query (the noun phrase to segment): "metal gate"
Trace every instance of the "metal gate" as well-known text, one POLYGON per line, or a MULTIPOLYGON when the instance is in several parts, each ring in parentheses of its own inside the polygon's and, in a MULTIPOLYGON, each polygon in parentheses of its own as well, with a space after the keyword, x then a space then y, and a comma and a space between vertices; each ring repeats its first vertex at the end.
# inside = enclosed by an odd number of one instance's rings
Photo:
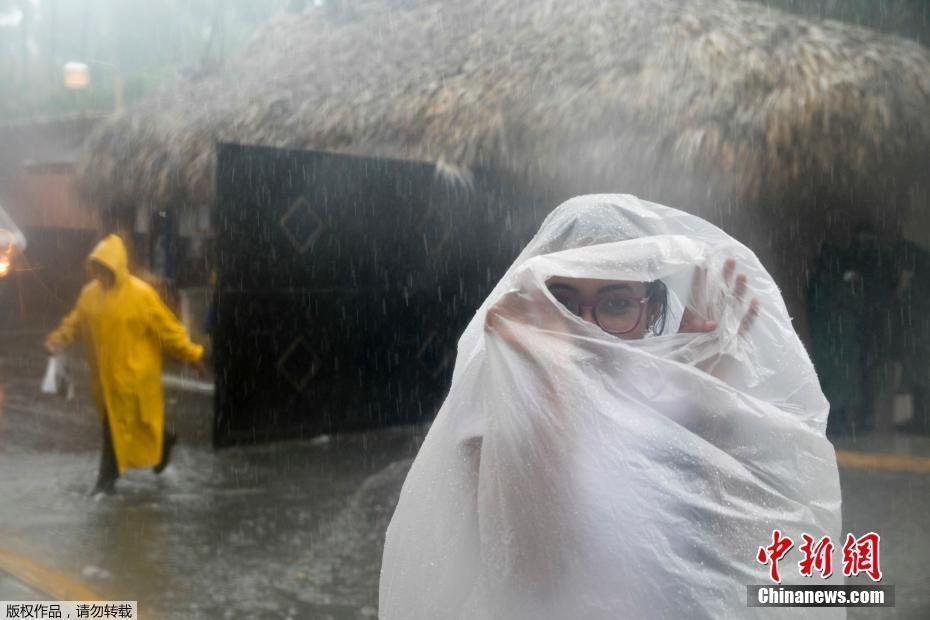
POLYGON ((456 341, 464 326, 523 241, 500 243, 501 199, 490 195, 468 201, 437 178, 432 164, 236 145, 218 146, 217 319, 214 340, 217 380, 214 443, 218 445, 295 437, 419 421, 434 413, 451 377, 456 341))

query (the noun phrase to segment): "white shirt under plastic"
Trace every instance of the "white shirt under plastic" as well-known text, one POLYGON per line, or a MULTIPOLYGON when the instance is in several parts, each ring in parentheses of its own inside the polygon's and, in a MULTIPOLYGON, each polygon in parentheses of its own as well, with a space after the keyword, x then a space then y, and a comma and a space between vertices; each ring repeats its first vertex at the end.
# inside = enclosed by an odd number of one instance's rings
MULTIPOLYGON (((755 561, 758 548, 769 544, 775 527, 799 542, 802 533, 841 540, 840 491, 834 449, 824 436, 828 407, 810 360, 794 330, 776 284, 749 249, 700 218, 628 195, 594 195, 575 198, 555 209, 476 314, 461 337, 451 389, 407 477, 386 537, 380 587, 380 617, 385 620, 476 618, 682 618, 811 617, 845 617, 843 609, 747 608, 746 584, 768 584, 768 568, 755 561), (552 276, 667 283, 672 314, 666 333, 632 341, 617 338, 569 313, 548 291, 544 282, 552 276), (738 329, 747 309, 722 281, 723 262, 734 257, 760 307, 759 316, 744 335, 738 329), (684 307, 720 324, 712 333, 676 334, 684 307), (693 286, 696 268, 708 273, 693 286)), ((843 583, 840 570, 829 581, 799 576, 797 545, 780 564, 783 584, 843 583)))

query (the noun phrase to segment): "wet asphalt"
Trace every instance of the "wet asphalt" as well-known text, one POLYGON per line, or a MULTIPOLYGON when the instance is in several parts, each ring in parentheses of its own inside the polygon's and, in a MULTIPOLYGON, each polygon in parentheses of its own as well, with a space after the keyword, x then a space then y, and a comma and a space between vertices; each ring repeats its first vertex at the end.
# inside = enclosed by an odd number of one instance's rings
MULTIPOLYGON (((143 618, 290 618, 333 619, 377 617, 377 588, 383 537, 408 468, 427 429, 407 427, 215 451, 211 447, 212 402, 210 396, 168 390, 166 419, 182 436, 170 468, 159 477, 148 471, 133 471, 120 480, 117 495, 96 500, 86 497, 96 474, 100 428, 89 398, 84 371, 79 372, 76 398, 71 401, 38 391, 46 360, 40 349, 41 331, 0 333, 0 548, 34 559, 109 599, 138 600, 143 618)), ((896 608, 850 610, 849 618, 930 618, 930 591, 925 576, 930 556, 930 473, 843 468, 844 532, 880 531, 884 584, 896 585, 896 608)), ((840 449, 930 457, 930 439, 900 435, 837 438, 840 449)), ((0 570, 0 600, 43 599, 42 593, 0 570)))

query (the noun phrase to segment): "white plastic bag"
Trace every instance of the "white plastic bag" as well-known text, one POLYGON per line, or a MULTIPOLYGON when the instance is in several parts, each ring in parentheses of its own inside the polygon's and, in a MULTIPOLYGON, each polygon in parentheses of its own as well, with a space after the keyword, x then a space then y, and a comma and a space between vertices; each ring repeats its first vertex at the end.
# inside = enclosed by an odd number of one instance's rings
MULTIPOLYGON (((794 331, 776 285, 751 251, 702 219, 624 194, 576 197, 555 210, 483 304, 461 338, 451 389, 408 475, 386 537, 380 588, 380 616, 383 620, 450 618, 695 618, 799 616, 845 617, 843 609, 747 608, 746 585, 768 583, 768 569, 755 560, 758 548, 769 544, 776 527, 799 541, 801 533, 840 539, 840 492, 834 450, 824 435, 828 407, 808 356, 794 331), (667 284, 671 317, 665 334, 633 341, 619 339, 569 313, 549 292, 545 281, 554 276, 667 284), (740 333, 747 306, 732 296, 722 274, 724 260, 734 257, 761 309, 750 331, 740 333), (708 334, 676 334, 685 307, 720 326, 708 334)), ((794 556, 781 561, 782 583, 843 583, 841 574, 825 580, 800 577, 794 556)))
POLYGON ((68 359, 64 353, 49 357, 45 374, 41 384, 41 392, 47 394, 61 394, 68 400, 74 399, 74 385, 68 369, 68 359))
POLYGON ((50 356, 48 360, 46 371, 41 384, 41 392, 47 394, 53 394, 57 393, 57 381, 56 381, 58 365, 58 361, 57 356, 50 356))

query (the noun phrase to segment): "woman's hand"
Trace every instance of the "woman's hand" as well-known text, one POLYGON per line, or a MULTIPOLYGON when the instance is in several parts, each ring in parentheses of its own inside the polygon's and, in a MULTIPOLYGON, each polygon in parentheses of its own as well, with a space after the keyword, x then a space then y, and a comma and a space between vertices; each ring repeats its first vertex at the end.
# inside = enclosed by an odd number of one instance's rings
POLYGON ((516 329, 516 324, 527 322, 526 307, 531 305, 521 298, 521 291, 513 290, 506 293, 492 305, 488 308, 485 318, 485 331, 494 334, 503 340, 512 349, 529 361, 533 361, 533 356, 526 347, 524 340, 525 336, 516 329))
MULTIPOLYGON (((692 303, 684 311, 679 331, 681 333, 703 333, 710 332, 717 328, 718 322, 712 319, 706 320, 701 318, 693 308, 695 301, 703 297, 706 283, 706 268, 698 268, 695 272, 692 284, 692 303)), ((724 263, 723 272, 724 281, 727 288, 726 292, 731 294, 737 303, 741 304, 747 290, 747 276, 743 273, 737 274, 734 281, 734 274, 736 270, 736 260, 729 257, 724 263)), ((740 324, 739 333, 744 334, 748 331, 758 314, 759 302, 754 297, 750 302, 749 307, 740 324)))
POLYGON ((46 339, 43 345, 44 350, 46 354, 53 357, 61 352, 62 348, 49 339, 46 339))

